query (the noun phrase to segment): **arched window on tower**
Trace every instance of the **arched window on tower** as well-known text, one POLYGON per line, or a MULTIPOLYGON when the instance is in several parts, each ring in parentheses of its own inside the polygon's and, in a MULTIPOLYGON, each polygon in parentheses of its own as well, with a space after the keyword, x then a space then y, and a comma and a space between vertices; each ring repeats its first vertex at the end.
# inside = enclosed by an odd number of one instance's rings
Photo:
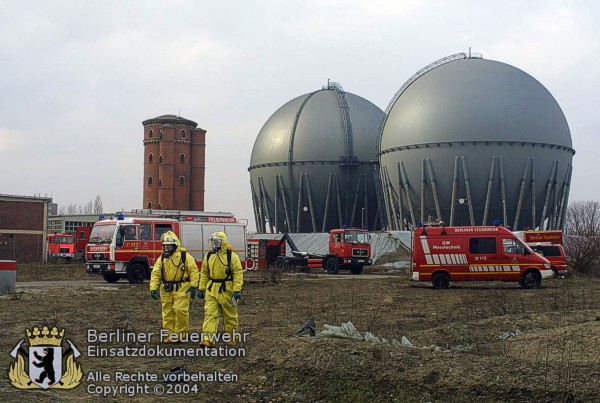
POLYGON ((151 186, 153 185, 153 180, 152 176, 149 176, 147 182, 148 185, 151 186))
POLYGON ((179 156, 179 160, 181 164, 185 163, 185 154, 183 153, 182 152, 179 156))
POLYGON ((162 209, 162 205, 160 202, 158 205, 158 209, 162 209))
POLYGON ((148 133, 148 137, 151 138, 153 138, 153 131, 151 128, 148 133))
POLYGON ((162 187, 162 180, 160 177, 158 181, 158 186, 161 187, 162 187))
POLYGON ((160 131, 159 138, 161 140, 163 140, 163 133, 164 132, 160 131))
POLYGON ((148 156, 148 161, 150 164, 153 163, 153 155, 151 152, 148 156))
POLYGON ((185 184, 185 178, 184 176, 180 176, 179 179, 179 184, 180 186, 184 186, 185 184))
POLYGON ((161 163, 162 165, 163 161, 163 157, 161 154, 159 157, 159 163, 161 163))
POLYGON ((147 209, 152 209, 152 202, 150 201, 148 201, 147 205, 147 209))
POLYGON ((181 130, 181 138, 184 139, 186 138, 186 132, 185 130, 181 130))

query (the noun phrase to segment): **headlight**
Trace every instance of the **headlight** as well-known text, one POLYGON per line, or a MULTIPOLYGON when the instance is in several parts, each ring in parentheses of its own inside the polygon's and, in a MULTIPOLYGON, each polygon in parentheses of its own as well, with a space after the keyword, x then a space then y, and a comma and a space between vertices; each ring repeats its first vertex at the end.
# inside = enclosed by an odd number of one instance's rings
POLYGON ((547 269, 551 269, 551 265, 549 263, 545 263, 547 264, 544 264, 544 267, 547 269))

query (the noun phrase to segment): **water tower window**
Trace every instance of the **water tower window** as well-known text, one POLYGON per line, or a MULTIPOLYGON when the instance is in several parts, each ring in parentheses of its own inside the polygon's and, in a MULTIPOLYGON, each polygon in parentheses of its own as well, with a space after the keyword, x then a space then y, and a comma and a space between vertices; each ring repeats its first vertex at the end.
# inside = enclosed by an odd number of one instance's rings
POLYGON ((147 206, 148 209, 152 209, 152 202, 150 201, 148 201, 147 206))
POLYGON ((180 163, 183 163, 181 164, 185 163, 185 155, 186 154, 182 153, 179 155, 179 159, 180 163))
POLYGON ((162 187, 162 180, 160 177, 158 181, 158 186, 161 187, 162 187))
POLYGON ((186 132, 185 130, 181 130, 181 138, 184 139, 186 138, 186 132))
POLYGON ((179 184, 180 186, 184 186, 185 184, 185 178, 184 176, 180 176, 179 179, 179 184))
POLYGON ((147 182, 149 186, 152 186, 153 182, 153 180, 152 176, 149 176, 147 182))
POLYGON ((148 157, 148 161, 149 163, 153 163, 153 155, 151 152, 148 157))
POLYGON ((162 140, 163 138, 163 132, 161 131, 159 135, 159 139, 162 140))
POLYGON ((150 129, 148 134, 149 138, 153 138, 153 131, 154 130, 150 129))
POLYGON ((161 154, 159 157, 159 163, 163 163, 163 157, 161 154))
POLYGON ((162 209, 162 205, 160 202, 158 205, 158 209, 162 209))

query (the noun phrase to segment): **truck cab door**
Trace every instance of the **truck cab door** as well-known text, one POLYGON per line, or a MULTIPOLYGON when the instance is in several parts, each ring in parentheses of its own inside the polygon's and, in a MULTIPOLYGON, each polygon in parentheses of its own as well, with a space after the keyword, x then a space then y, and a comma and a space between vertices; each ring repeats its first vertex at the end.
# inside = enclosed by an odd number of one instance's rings
POLYGON ((521 276, 521 263, 523 263, 525 259, 526 250, 523 245, 513 238, 507 237, 501 237, 500 240, 501 244, 499 264, 502 271, 502 279, 507 280, 518 280, 521 276))

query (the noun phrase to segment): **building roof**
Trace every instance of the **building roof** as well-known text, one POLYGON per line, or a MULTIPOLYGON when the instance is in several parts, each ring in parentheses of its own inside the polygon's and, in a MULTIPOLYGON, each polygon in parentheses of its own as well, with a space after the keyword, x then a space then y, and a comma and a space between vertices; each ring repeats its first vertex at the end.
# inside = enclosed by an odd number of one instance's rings
POLYGON ((189 125, 194 127, 192 128, 197 128, 197 123, 188 119, 179 116, 168 114, 162 115, 154 118, 148 119, 141 123, 145 126, 151 124, 170 124, 189 125))

